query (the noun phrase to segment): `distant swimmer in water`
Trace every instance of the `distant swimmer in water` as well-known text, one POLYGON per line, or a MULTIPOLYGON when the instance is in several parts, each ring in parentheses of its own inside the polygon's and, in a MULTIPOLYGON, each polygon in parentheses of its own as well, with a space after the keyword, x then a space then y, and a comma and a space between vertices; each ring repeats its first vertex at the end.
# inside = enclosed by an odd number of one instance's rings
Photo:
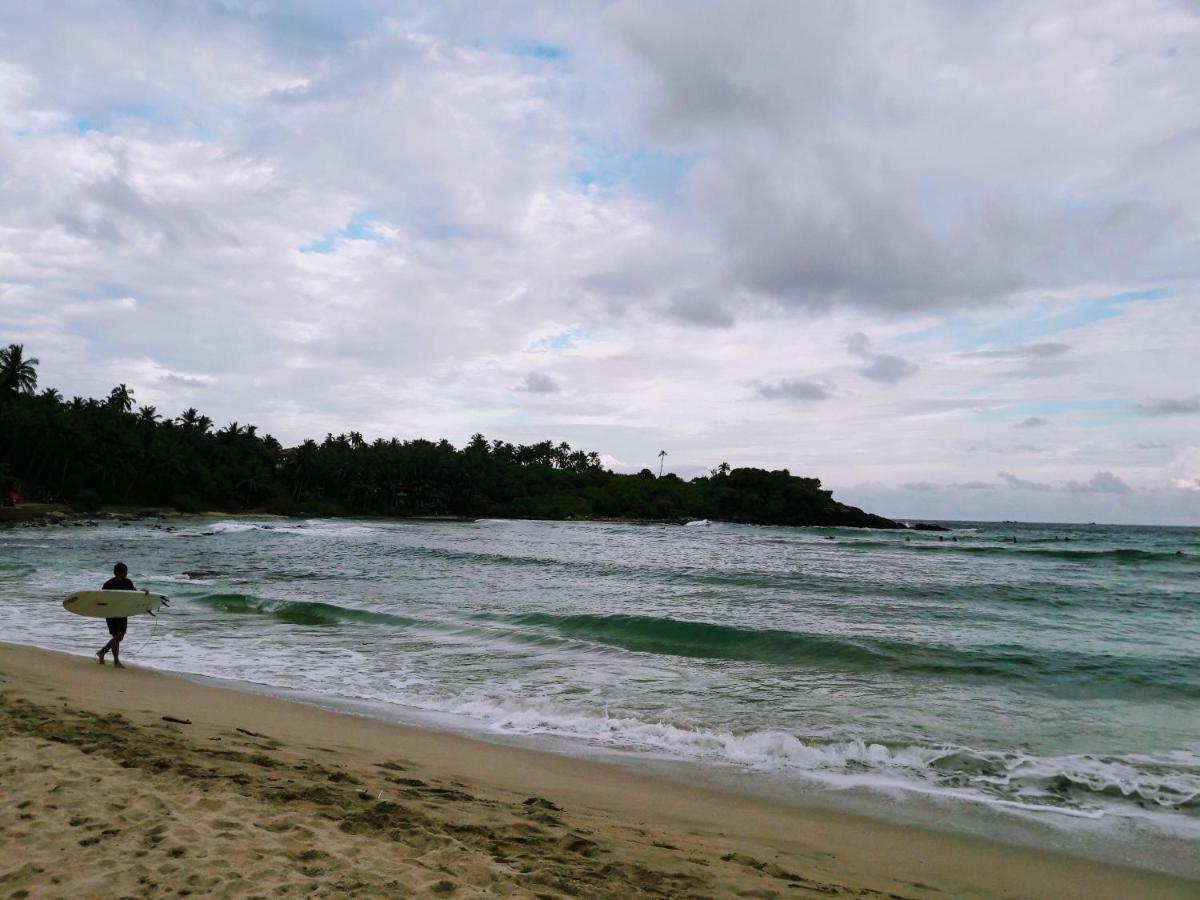
MULTIPOLYGON (((126 634, 128 621, 126 617, 106 618, 110 639, 96 655, 101 665, 105 664, 105 655, 111 650, 114 666, 118 668, 125 668, 119 659, 119 646, 126 634)), ((118 562, 113 569, 114 577, 104 583, 102 590, 127 590, 132 591, 137 590, 128 577, 128 567, 122 562, 118 562)))

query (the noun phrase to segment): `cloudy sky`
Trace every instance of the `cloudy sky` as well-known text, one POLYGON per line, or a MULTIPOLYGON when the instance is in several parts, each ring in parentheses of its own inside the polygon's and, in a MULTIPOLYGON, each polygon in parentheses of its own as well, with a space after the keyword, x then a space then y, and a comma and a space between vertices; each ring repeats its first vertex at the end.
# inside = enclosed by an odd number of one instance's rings
POLYGON ((1200 524, 1200 9, 1194 2, 922 3, 778 2, 402 3, 235 0, 34 4, 0 0, 0 337, 39 358, 41 383, 70 395, 103 395, 119 381, 167 415, 195 405, 219 422, 254 422, 286 443, 356 428, 366 436, 550 439, 597 451, 619 472, 654 467, 663 448, 670 468, 687 478, 727 461, 820 476, 839 498, 887 515, 1200 524))

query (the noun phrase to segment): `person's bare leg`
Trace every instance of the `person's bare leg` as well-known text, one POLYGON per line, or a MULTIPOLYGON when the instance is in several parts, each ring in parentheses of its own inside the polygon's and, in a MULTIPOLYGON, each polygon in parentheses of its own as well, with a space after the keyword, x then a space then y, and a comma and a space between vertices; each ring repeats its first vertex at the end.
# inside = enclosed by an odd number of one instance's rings
POLYGON ((105 661, 104 658, 106 653, 111 649, 113 649, 113 640, 110 638, 109 642, 104 645, 104 646, 96 655, 100 664, 103 665, 105 661))
POLYGON ((114 636, 110 642, 113 658, 113 663, 115 668, 125 668, 119 659, 119 646, 124 636, 123 632, 114 636))

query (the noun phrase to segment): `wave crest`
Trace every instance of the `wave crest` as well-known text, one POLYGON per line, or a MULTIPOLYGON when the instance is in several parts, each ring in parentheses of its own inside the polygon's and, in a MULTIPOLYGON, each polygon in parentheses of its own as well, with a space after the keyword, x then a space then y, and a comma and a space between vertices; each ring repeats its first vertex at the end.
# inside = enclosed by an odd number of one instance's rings
POLYGON ((1042 689, 1068 689, 1093 695, 1152 694, 1193 698, 1200 697, 1200 659, 1188 657, 1124 657, 1065 652, 1042 654, 1014 645, 967 647, 920 643, 870 636, 829 635, 772 629, 755 630, 711 623, 629 615, 554 615, 541 612, 507 617, 517 624, 542 627, 562 635, 639 652, 685 657, 759 662, 860 671, 873 671, 1006 680, 1021 679, 1042 689))
POLYGON ((415 620, 392 614, 350 608, 322 602, 306 601, 286 601, 261 599, 248 594, 230 594, 214 594, 190 598, 190 602, 196 603, 216 611, 237 615, 264 615, 288 624, 317 626, 351 623, 370 623, 405 626, 414 624, 415 620))

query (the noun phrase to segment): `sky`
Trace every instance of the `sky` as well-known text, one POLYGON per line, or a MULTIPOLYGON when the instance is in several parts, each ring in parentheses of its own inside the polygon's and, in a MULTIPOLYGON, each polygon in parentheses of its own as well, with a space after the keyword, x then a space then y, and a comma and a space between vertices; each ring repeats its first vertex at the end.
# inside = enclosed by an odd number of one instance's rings
POLYGON ((194 405, 218 422, 252 422, 287 444, 352 430, 374 437, 564 441, 599 454, 615 472, 665 467, 688 479, 726 462, 818 477, 842 500, 893 517, 1200 524, 1200 5, 1182 0, 904 4, 820 2, 327 3, 248 0, 0 3, 0 339, 39 359, 39 386, 100 397, 120 382, 166 417, 194 405))

